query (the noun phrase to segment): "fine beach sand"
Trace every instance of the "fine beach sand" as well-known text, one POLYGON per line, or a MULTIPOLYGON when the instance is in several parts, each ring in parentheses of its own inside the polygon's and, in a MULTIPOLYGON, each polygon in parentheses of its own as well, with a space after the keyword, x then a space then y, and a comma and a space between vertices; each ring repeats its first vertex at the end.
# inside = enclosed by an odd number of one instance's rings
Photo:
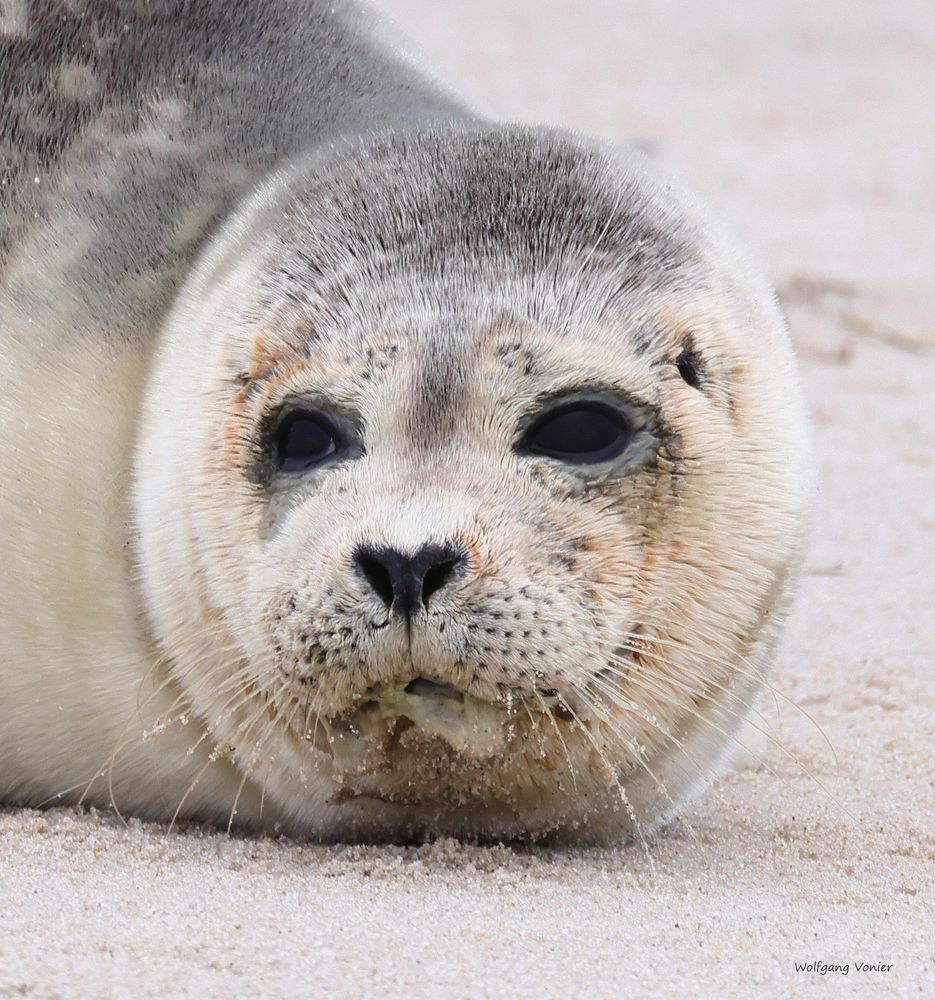
POLYGON ((761 765, 749 758, 650 845, 575 851, 482 848, 445 841, 419 848, 319 847, 187 828, 179 831, 69 811, 0 810, 0 996, 50 997, 681 997, 935 996, 935 846, 932 748, 935 744, 935 168, 935 13, 929 1, 710 0, 706 3, 622 0, 386 0, 385 7, 460 87, 500 116, 570 125, 615 138, 633 138, 715 205, 766 268, 789 316, 811 410, 818 481, 814 532, 802 593, 774 673, 775 684, 803 713, 778 696, 760 704, 769 730, 802 765, 764 738, 761 765), (795 963, 849 964, 848 974, 796 972, 795 963), (890 971, 859 972, 856 962, 890 964, 890 971))

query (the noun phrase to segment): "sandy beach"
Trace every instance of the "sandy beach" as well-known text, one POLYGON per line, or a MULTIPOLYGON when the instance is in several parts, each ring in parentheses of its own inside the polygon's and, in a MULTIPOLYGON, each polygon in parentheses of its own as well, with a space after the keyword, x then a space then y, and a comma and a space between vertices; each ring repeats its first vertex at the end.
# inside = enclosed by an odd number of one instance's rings
POLYGON ((931 759, 935 736, 935 180, 935 9, 928 0, 710 1, 558 0, 386 0, 383 9, 420 43, 443 75, 497 116, 571 126, 640 145, 716 207, 771 276, 788 316, 811 411, 817 479, 813 536, 801 594, 772 678, 779 692, 759 705, 772 735, 698 802, 648 846, 579 850, 480 847, 445 841, 417 848, 321 846, 234 836, 195 827, 174 831, 100 814, 0 810, 0 996, 41 998, 152 997, 693 997, 935 996, 935 797, 931 759))

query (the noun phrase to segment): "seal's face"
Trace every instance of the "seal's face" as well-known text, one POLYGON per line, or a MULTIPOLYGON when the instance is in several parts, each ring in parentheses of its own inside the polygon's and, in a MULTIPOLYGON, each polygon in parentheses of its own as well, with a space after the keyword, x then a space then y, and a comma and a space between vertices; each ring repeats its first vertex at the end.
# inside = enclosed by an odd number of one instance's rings
POLYGON ((171 351, 198 375, 185 382, 163 362, 150 444, 141 446, 141 549, 152 616, 160 639, 175 652, 177 677, 214 741, 299 829, 315 834, 454 832, 520 836, 582 826, 598 832, 661 818, 709 770, 729 742, 773 641, 801 541, 800 414, 781 326, 751 280, 743 282, 642 172, 564 139, 501 132, 462 137, 454 150, 432 136, 348 154, 339 167, 295 176, 232 236, 233 247, 176 311, 171 351))

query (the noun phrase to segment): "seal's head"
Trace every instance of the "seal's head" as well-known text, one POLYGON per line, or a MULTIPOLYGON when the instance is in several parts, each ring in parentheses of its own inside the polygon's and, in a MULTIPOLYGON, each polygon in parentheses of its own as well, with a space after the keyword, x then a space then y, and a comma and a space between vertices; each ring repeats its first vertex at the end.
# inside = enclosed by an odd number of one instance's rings
POLYGON ((432 832, 515 837, 576 828, 598 837, 663 818, 719 765, 756 686, 789 596, 801 545, 803 422, 787 337, 769 293, 699 208, 639 159, 563 133, 506 128, 397 135, 342 149, 278 175, 219 237, 171 316, 150 385, 138 455, 136 499, 143 581, 150 620, 193 713, 291 831, 321 836, 409 836, 432 832))

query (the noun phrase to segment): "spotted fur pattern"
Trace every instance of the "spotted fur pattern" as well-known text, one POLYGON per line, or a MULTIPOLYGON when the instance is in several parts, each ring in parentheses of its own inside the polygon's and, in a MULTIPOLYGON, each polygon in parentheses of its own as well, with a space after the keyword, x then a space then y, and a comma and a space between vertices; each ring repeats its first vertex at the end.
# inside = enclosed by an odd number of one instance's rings
MULTIPOLYGON (((3 339, 16 366, 4 403, 2 516, 18 529, 5 544, 4 609, 19 601, 0 644, 0 794, 33 803, 72 786, 92 800, 163 818, 175 813, 317 836, 538 836, 557 831, 600 838, 644 831, 666 818, 719 768, 767 668, 793 588, 802 540, 805 433, 787 334, 768 290, 707 213, 639 157, 573 134, 477 121, 369 31, 342 33, 350 8, 329 19, 322 4, 193 5, 163 31, 180 67, 147 47, 138 80, 116 90, 142 115, 109 154, 124 180, 109 197, 76 166, 100 133, 82 123, 53 155, 61 200, 51 195, 35 223, 9 203, 3 339), (486 760, 464 754, 415 728, 378 726, 357 764, 341 766, 333 742, 358 736, 341 727, 388 685, 422 676, 504 709, 509 740, 486 760), (587 469, 524 454, 516 445, 546 400, 581 392, 607 394, 626 410, 636 433, 620 459, 587 469), (409 622, 391 619, 353 566, 362 543, 412 551, 427 543, 453 545, 465 555, 460 575, 409 622), (328 407, 354 429, 355 453, 301 477, 281 477, 271 458, 271 427, 297 400, 328 407), (37 283, 39 249, 91 220, 88 238, 37 283), (152 151, 153 99, 180 124, 183 149, 152 151), (247 89, 215 122, 218 66, 247 89), (40 683, 63 704, 65 727, 30 697, 40 683), (53 400, 27 434, 22 430, 40 397, 53 400), (228 43, 199 48, 220 22, 228 43), (321 55, 299 73, 301 52, 321 55), (75 169, 92 185, 76 194, 75 169), (49 468, 36 471, 36 443, 49 468)), ((48 72, 14 128, 22 172, 51 149, 33 141, 55 75, 48 72)), ((66 51, 72 89, 91 78, 66 51)), ((31 16, 6 38, 22 47, 31 16)))

